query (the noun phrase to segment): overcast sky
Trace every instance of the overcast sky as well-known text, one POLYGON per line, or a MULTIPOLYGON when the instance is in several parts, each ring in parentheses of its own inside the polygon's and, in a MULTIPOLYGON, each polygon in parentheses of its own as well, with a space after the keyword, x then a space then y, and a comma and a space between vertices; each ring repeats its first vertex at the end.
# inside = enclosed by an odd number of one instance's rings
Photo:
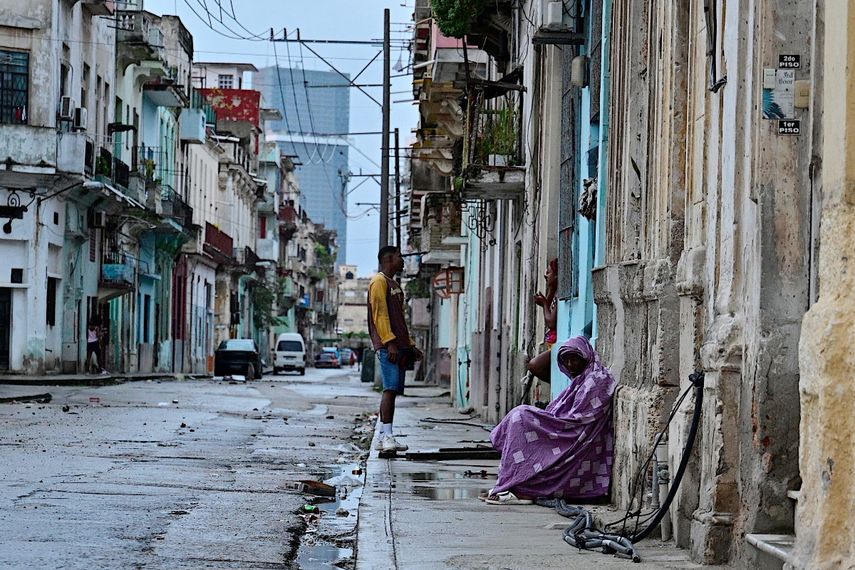
MULTIPOLYGON (((157 14, 177 14, 194 37, 195 61, 249 62, 259 67, 274 65, 273 45, 267 41, 251 41, 227 38, 210 29, 204 5, 215 15, 210 24, 225 35, 246 37, 252 34, 263 34, 266 39, 272 26, 280 36, 284 27, 292 38, 299 27, 302 39, 375 40, 383 37, 383 9, 390 8, 393 45, 392 66, 401 58, 404 66, 408 63, 408 52, 395 46, 395 40, 409 39, 414 0, 223 0, 145 0, 144 9, 157 14), (232 31, 216 20, 219 15, 218 3, 223 5, 222 20, 232 31), (241 27, 231 18, 232 7, 241 27)), ((359 275, 371 275, 376 269, 376 252, 378 248, 378 213, 356 203, 379 203, 379 185, 370 179, 349 194, 348 201, 349 208, 347 262, 359 265, 359 275)), ((312 48, 341 71, 354 76, 380 51, 381 47, 354 45, 309 44, 312 48)), ((355 136, 350 139, 356 149, 351 148, 349 159, 351 172, 379 173, 381 137, 377 136, 355 136)), ((351 89, 350 132, 379 131, 381 127, 381 111, 377 105, 356 89, 351 89)), ((405 147, 418 120, 417 107, 407 101, 392 104, 392 126, 400 129, 401 145, 405 147)), ((393 78, 391 101, 412 99, 411 76, 393 78)), ((382 84, 382 55, 357 79, 358 83, 382 84)), ((278 43, 276 47, 280 64, 288 65, 287 50, 291 50, 291 65, 301 65, 298 45, 278 43)), ((329 66, 304 48, 302 61, 307 69, 330 70, 329 66)), ((382 101, 382 87, 365 87, 377 101, 382 101)), ((350 190, 366 179, 357 177, 350 181, 350 190)))

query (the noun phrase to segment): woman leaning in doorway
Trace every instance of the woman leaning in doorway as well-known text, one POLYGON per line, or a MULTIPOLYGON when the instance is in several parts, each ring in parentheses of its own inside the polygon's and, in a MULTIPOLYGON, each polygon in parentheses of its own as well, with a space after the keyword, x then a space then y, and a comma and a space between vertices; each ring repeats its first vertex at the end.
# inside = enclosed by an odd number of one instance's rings
POLYGON ((103 366, 103 359, 100 346, 101 327, 99 321, 91 320, 87 328, 87 347, 86 368, 87 372, 92 372, 92 356, 95 355, 95 364, 98 370, 102 375, 108 373, 103 366))

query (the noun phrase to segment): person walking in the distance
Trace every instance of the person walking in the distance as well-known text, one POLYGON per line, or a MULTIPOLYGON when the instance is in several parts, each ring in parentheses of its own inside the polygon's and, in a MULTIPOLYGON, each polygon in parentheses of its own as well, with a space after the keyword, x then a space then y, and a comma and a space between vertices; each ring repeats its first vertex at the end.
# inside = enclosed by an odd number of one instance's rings
POLYGON ((420 350, 415 347, 411 339, 405 319, 404 302, 404 294, 399 284, 394 278, 396 274, 403 270, 403 259, 398 248, 393 246, 384 246, 379 251, 380 272, 373 277, 369 285, 368 298, 368 326, 371 339, 379 359, 383 383, 383 389, 380 408, 381 431, 376 447, 381 451, 387 453, 406 450, 407 446, 397 442, 393 435, 393 423, 396 396, 403 394, 406 370, 417 360, 421 360, 423 356, 420 350))

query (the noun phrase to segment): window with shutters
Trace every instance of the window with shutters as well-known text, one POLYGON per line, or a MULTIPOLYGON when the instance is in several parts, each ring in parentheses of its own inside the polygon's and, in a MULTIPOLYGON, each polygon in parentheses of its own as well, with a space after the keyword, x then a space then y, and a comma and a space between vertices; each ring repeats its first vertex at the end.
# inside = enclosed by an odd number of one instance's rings
POLYGON ((29 54, 25 52, 20 52, 4 50, 0 50, 0 124, 28 124, 29 63, 29 54))
POLYGON ((562 52, 563 83, 562 90, 561 142, 560 186, 559 197, 559 270, 558 299, 567 299, 578 296, 578 246, 576 219, 580 184, 577 164, 578 158, 578 120, 580 104, 579 89, 570 84, 570 75, 572 59, 579 53, 576 47, 567 47, 562 52))

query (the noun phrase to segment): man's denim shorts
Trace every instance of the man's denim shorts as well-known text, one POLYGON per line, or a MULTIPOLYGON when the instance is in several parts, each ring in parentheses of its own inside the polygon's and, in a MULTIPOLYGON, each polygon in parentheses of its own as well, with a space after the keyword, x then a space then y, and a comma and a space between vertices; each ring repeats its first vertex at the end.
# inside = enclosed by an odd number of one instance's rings
POLYGON ((405 375, 405 371, 401 370, 398 362, 394 363, 390 362, 388 356, 388 349, 382 348, 377 351, 377 353, 380 363, 382 379, 383 379, 383 391, 394 391, 399 395, 403 395, 404 391, 405 375))

